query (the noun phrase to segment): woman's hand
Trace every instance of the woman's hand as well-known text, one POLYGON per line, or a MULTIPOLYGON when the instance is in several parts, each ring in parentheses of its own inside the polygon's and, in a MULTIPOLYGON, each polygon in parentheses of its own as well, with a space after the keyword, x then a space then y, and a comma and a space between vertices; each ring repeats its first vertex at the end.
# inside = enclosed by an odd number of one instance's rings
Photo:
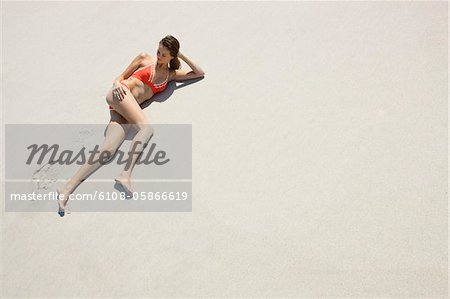
POLYGON ((115 81, 113 84, 113 92, 112 90, 113 99, 120 101, 122 101, 126 94, 126 90, 124 89, 123 88, 121 83, 119 82, 121 81, 115 81))

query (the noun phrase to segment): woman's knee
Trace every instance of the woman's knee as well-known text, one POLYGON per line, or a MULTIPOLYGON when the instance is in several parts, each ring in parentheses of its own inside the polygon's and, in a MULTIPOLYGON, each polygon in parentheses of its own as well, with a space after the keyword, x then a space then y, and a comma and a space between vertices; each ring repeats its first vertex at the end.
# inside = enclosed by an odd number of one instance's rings
POLYGON ((138 128, 139 132, 141 132, 147 135, 152 136, 154 133, 154 129, 152 125, 151 127, 151 124, 147 122, 143 123, 140 123, 136 124, 137 128, 138 128))
POLYGON ((107 93, 105 97, 105 99, 108 105, 110 105, 114 103, 114 100, 112 92, 112 87, 107 93))

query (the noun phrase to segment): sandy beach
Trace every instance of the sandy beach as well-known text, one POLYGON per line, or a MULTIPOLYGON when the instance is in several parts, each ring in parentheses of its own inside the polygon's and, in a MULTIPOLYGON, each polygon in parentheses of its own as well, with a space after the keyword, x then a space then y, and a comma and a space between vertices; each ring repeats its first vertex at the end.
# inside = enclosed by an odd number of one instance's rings
MULTIPOLYGON (((15 160, 5 152, 5 126, 17 123, 31 126, 72 124, 80 126, 79 134, 68 135, 67 142, 80 147, 86 138, 82 129, 88 125, 106 126, 110 118, 105 96, 113 81, 140 51, 155 55, 159 40, 170 33, 180 41, 182 52, 205 69, 206 77, 191 84, 171 82, 170 92, 143 109, 153 124, 184 124, 192 128, 191 176, 185 176, 192 189, 192 212, 88 212, 75 209, 63 218, 54 212, 31 212, 11 212, 3 206, 1 217, 2 298, 30 297, 129 298, 164 297, 341 297, 444 298, 448 296, 448 119, 448 4, 444 2, 132 2, 2 2, 2 82, 1 86, 2 158, 2 202, 6 203, 5 189, 14 180, 4 164, 15 160)), ((48 191, 72 174, 70 167, 30 168, 20 189, 48 191)), ((93 177, 105 180, 107 190, 115 193, 113 178, 121 167, 107 165, 93 177)), ((88 180, 75 193, 89 191, 88 180)))

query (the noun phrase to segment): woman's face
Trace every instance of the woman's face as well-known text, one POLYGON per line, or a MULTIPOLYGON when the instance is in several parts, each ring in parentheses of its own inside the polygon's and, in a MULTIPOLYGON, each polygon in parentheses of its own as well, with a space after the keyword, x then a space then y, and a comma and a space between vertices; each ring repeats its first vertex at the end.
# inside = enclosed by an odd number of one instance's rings
POLYGON ((167 64, 171 61, 170 60, 174 58, 170 55, 170 51, 165 47, 162 45, 160 43, 157 52, 157 61, 158 63, 167 64))

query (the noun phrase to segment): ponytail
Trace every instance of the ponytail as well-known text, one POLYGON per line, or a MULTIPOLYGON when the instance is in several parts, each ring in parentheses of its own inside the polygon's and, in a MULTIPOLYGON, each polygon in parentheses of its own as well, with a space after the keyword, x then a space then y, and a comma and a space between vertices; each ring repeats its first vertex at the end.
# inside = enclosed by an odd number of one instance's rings
POLYGON ((176 56, 175 58, 171 59, 169 65, 169 69, 172 70, 180 69, 181 65, 179 58, 176 56))

